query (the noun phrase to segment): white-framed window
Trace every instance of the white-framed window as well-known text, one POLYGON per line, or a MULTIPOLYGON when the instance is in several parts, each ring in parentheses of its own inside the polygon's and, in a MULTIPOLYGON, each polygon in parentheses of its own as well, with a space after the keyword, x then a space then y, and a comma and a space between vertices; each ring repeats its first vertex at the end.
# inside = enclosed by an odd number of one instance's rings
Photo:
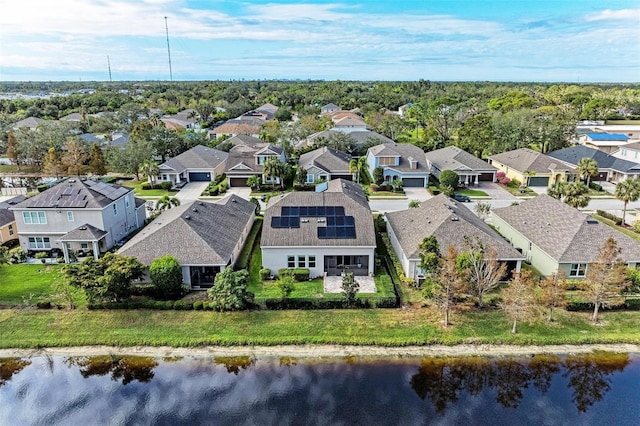
POLYGON ((14 231, 13 224, 9 224, 8 229, 9 234, 10 236, 14 234, 14 231))
POLYGON ((571 266, 569 274, 570 277, 584 277, 586 274, 587 263, 578 263, 576 264, 571 264, 571 266))
POLYGON ((118 212, 117 209, 117 205, 115 202, 113 205, 113 210, 114 216, 117 216, 118 212))
POLYGON ((307 174, 306 179, 306 183, 313 183, 315 180, 315 178, 313 174, 307 174))
POLYGON ((295 268, 295 256, 291 255, 290 255, 288 256, 287 257, 287 267, 290 268, 295 268))
POLYGON ((69 222, 73 222, 74 220, 74 215, 73 211, 67 211, 67 217, 69 222))
POLYGON ((621 149, 621 154, 624 156, 626 156, 627 152, 628 151, 624 148, 621 149))
POLYGON ((41 211, 26 211, 24 212, 23 213, 23 219, 25 224, 47 224, 45 212, 41 211))
POLYGON ((308 256, 308 267, 311 268, 315 268, 316 266, 316 256, 314 255, 312 256, 308 256))
POLYGON ((306 257, 303 255, 299 255, 298 258, 298 268, 305 268, 306 266, 306 257))
POLYGON ((328 176, 326 175, 319 175, 319 180, 322 181, 327 181, 328 176))
POLYGON ((81 243, 81 248, 84 249, 88 249, 88 243, 81 243))
POLYGON ((50 239, 49 237, 29 237, 28 239, 28 243, 29 249, 49 249, 51 248, 50 239))
POLYGON ((166 180, 165 181, 169 180, 168 175, 166 174, 162 174, 162 180, 166 180))

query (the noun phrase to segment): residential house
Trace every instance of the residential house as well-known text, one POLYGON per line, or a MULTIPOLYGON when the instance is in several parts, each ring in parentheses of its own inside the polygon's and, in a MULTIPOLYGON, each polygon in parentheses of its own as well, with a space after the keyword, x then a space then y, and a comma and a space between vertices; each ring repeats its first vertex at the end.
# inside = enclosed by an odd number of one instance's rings
POLYGON ((209 138, 219 138, 226 136, 249 135, 249 136, 258 137, 260 133, 261 125, 264 124, 264 120, 257 118, 240 118, 229 120, 209 131, 209 138))
POLYGON ((468 250, 468 239, 477 240, 485 246, 496 250, 497 260, 507 262, 509 270, 519 271, 524 257, 482 220, 469 209, 444 194, 440 195, 422 202, 418 208, 411 208, 407 210, 386 213, 387 231, 392 245, 401 263, 406 276, 415 280, 419 283, 424 279, 424 271, 421 267, 420 250, 419 246, 425 238, 432 235, 436 237, 440 251, 444 254, 450 245, 460 252, 468 250))
POLYGON ((405 117, 407 113, 407 112, 413 105, 413 103, 408 103, 398 107, 397 115, 400 115, 401 117, 405 117))
POLYGON ((450 146, 444 148, 432 151, 426 153, 427 165, 431 173, 435 178, 439 179, 440 173, 444 170, 452 170, 458 173, 460 184, 467 186, 477 184, 481 181, 495 182, 496 177, 497 168, 467 152, 455 146, 450 146))
POLYGON ((348 271, 358 276, 372 275, 374 271, 374 256, 376 241, 372 214, 366 197, 360 185, 341 179, 335 179, 317 188, 322 192, 295 192, 272 198, 266 209, 261 239, 262 265, 275 274, 280 268, 308 268, 312 277, 328 275, 337 276, 348 271))
POLYGON ((550 156, 534 151, 528 148, 521 148, 515 150, 493 155, 488 158, 489 163, 503 173, 512 180, 514 179, 527 186, 536 186, 550 187, 558 182, 573 180, 575 173, 575 169, 550 156))
POLYGON ((330 103, 321 107, 321 114, 330 114, 336 112, 341 111, 341 108, 338 106, 332 103, 330 103))
POLYGON ((60 118, 61 121, 76 122, 76 123, 81 122, 84 120, 83 114, 76 112, 74 112, 60 118))
POLYGON ((630 142, 632 143, 625 144, 612 154, 614 156, 621 159, 636 163, 640 163, 640 142, 630 142))
POLYGON ((269 113, 272 116, 276 114, 279 108, 275 105, 270 103, 265 103, 267 104, 262 105, 255 109, 255 111, 261 111, 269 113))
POLYGON ((30 130, 34 130, 41 124, 53 122, 54 121, 45 120, 35 117, 28 117, 13 124, 11 127, 13 130, 24 129, 30 130))
POLYGON ((326 181, 340 178, 348 180, 352 180, 352 175, 350 172, 350 165, 351 155, 339 151, 325 146, 301 155, 298 164, 298 168, 304 168, 307 174, 306 179, 306 183, 313 183, 319 181, 326 181))
POLYGON ((0 245, 4 245, 10 241, 18 239, 18 235, 15 217, 14 213, 8 209, 27 199, 25 195, 19 195, 2 202, 0 202, 0 245))
POLYGON ((633 139, 635 140, 640 139, 640 125, 610 125, 598 124, 593 127, 593 133, 599 133, 622 134, 627 135, 629 139, 633 139))
POLYGON ((612 153, 628 143, 629 143, 629 137, 625 134, 601 133, 587 133, 578 137, 578 143, 597 149, 601 150, 607 153, 612 153))
POLYGON ((492 213, 492 223, 496 230, 506 238, 539 271, 546 276, 556 272, 563 272, 570 278, 584 278, 590 264, 596 260, 600 249, 609 237, 615 238, 621 251, 621 257, 628 266, 636 267, 640 264, 640 243, 628 236, 555 198, 543 194, 516 205, 494 209, 492 213))
POLYGON ((200 145, 198 145, 159 165, 158 182, 171 182, 175 185, 183 182, 202 181, 214 181, 216 177, 224 173, 226 166, 226 162, 229 154, 219 150, 200 145))
MULTIPOLYGON (((354 140, 354 144, 357 149, 365 145, 375 145, 385 143, 393 143, 393 140, 376 132, 369 130, 356 130, 348 133, 348 136, 354 140)), ((329 139, 334 135, 338 134, 338 130, 330 129, 324 131, 318 132, 311 135, 296 145, 296 148, 302 148, 315 145, 320 138, 325 139, 329 139)), ((344 132, 340 132, 342 135, 344 132)))
POLYGON ((280 184, 280 177, 272 177, 266 178, 263 174, 263 166, 268 158, 275 157, 282 163, 286 163, 286 156, 283 148, 272 144, 265 143, 260 139, 244 135, 237 135, 225 141, 233 144, 226 162, 226 167, 225 172, 227 176, 229 185, 233 187, 243 186, 247 186, 247 181, 250 176, 256 176, 260 177, 263 183, 267 183, 280 184))
POLYGON ((397 143, 393 142, 374 146, 368 149, 366 157, 369 173, 373 176, 374 169, 377 167, 383 167, 384 182, 390 182, 394 180, 401 180, 404 187, 427 187, 429 179, 429 169, 427 163, 425 154, 421 149, 414 145, 406 143, 397 143))
POLYGON ((586 158, 592 159, 597 162, 598 170, 598 175, 590 179, 593 181, 601 181, 620 182, 629 178, 640 176, 640 163, 629 161, 617 157, 600 150, 583 145, 576 145, 571 147, 566 148, 548 153, 547 155, 556 159, 567 165, 576 168, 581 159, 586 158))
POLYGON ((167 255, 175 257, 181 265, 184 283, 195 289, 205 288, 213 285, 216 274, 228 267, 234 266, 250 232, 255 218, 256 205, 233 194, 213 203, 196 201, 178 206, 164 212, 138 233, 119 250, 119 254, 136 257, 141 263, 150 266, 154 259, 167 255))
POLYGON ((134 197, 133 189, 113 184, 108 184, 88 179, 69 179, 9 208, 14 213, 20 244, 24 250, 39 251, 63 252, 65 261, 69 262, 71 254, 91 253, 96 258, 134 231, 143 226, 146 216, 144 200, 134 197))
POLYGON ((334 120, 334 127, 332 128, 334 131, 338 131, 348 133, 367 130, 367 124, 362 118, 358 117, 351 117, 347 116, 336 120, 334 120))

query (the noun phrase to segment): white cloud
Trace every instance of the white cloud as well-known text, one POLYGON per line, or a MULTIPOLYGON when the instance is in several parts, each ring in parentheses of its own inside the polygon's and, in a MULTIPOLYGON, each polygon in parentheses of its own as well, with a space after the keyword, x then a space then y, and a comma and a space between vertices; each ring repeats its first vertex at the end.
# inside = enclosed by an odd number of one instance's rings
POLYGON ((640 24, 640 8, 638 9, 632 9, 612 10, 608 9, 595 13, 589 14, 584 17, 586 21, 591 22, 597 21, 612 20, 626 20, 635 21, 636 25, 640 24))

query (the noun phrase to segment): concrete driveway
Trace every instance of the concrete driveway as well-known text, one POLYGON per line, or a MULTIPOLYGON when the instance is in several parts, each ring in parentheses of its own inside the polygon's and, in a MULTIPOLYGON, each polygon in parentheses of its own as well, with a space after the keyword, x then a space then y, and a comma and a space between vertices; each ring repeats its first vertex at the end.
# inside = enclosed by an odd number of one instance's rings
POLYGON ((226 195, 234 194, 244 199, 249 200, 251 196, 251 188, 247 187, 232 187, 227 189, 226 195))
MULTIPOLYGON (((492 200, 512 200, 510 201, 518 200, 518 198, 503 188, 498 183, 490 182, 481 182, 477 188, 478 189, 487 193, 492 200)), ((476 187, 471 188, 476 189, 476 187)))
POLYGON ((175 197, 179 199, 181 203, 185 203, 197 200, 205 189, 206 189, 210 182, 190 182, 185 185, 180 191, 176 193, 175 197))
POLYGON ((427 188, 408 187, 404 187, 403 189, 406 195, 409 200, 413 200, 424 201, 432 198, 432 195, 428 192, 427 188))

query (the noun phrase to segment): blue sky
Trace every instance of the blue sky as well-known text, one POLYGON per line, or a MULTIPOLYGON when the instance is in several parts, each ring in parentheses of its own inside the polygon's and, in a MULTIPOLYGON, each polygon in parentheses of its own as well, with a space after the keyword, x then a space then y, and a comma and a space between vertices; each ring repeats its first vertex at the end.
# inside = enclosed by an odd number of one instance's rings
POLYGON ((620 82, 640 82, 640 0, 466 0, 372 0, 331 1, 137 0, 0 0, 0 80, 109 80, 108 55, 114 80, 169 80, 164 16, 168 17, 173 76, 174 80, 254 79, 405 80, 620 82))

